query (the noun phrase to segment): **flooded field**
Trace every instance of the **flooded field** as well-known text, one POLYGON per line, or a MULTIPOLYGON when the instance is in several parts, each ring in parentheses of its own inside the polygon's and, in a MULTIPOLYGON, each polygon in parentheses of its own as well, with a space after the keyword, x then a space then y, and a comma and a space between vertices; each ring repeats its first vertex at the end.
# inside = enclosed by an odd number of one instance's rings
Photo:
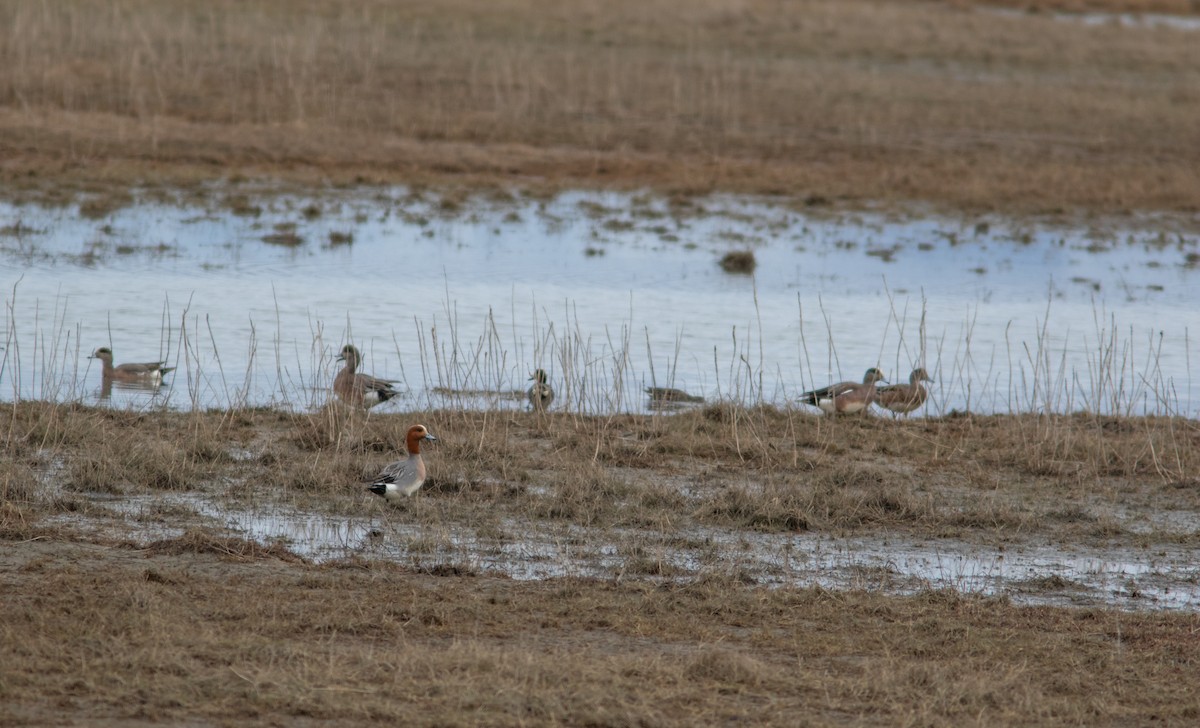
POLYGON ((1200 7, 1189 0, 783 1, 417 3, 266 0, 232 3, 13 0, 0 10, 0 299, 0 710, 6 725, 260 725, 927 726, 1196 725, 1200 717, 1200 358, 1200 175, 1200 7), (926 372, 930 397, 905 415, 822 416, 813 387, 878 375, 895 384, 926 372), (416 423, 438 438, 422 446, 426 479, 409 498, 381 499, 367 484, 410 449, 416 423), (361 371, 395 381, 370 411, 354 405, 342 361, 362 361, 361 371), (163 383, 113 372, 108 361, 170 368, 163 383), (542 409, 525 393, 542 375, 556 396, 542 409))
MULTIPOLYGON (((663 413, 643 388, 672 386, 712 402, 774 406, 804 417, 797 393, 878 364, 896 382, 923 365, 935 379, 924 415, 1055 413, 1197 416, 1200 391, 1193 391, 1194 318, 1200 287, 1200 249, 1189 219, 1146 216, 1080 223, 948 218, 914 211, 841 213, 732 196, 683 201, 647 195, 578 192, 542 199, 504 195, 457 198, 392 189, 302 196, 213 196, 210 204, 143 200, 111 210, 0 205, 0 252, 8 298, 2 390, 6 398, 190 411, 264 406, 321 420, 342 344, 353 341, 366 353, 365 371, 397 381, 404 393, 373 411, 517 412, 532 369, 545 368, 557 393, 553 412, 592 415, 663 413), (176 369, 161 387, 102 381, 93 349, 113 347, 117 361, 162 360, 176 369), (741 252, 744 270, 728 264, 728 254, 741 252)), ((180 495, 92 493, 89 515, 63 514, 62 524, 146 543, 202 526, 285 548, 318 563, 362 556, 430 568, 440 564, 518 579, 643 577, 686 581, 717 569, 761 585, 880 589, 889 594, 948 588, 1035 604, 1093 604, 1176 609, 1200 606, 1200 584, 1188 539, 1198 531, 1194 510, 1164 502, 1130 508, 1110 494, 1085 515, 1143 540, 1138 548, 1104 539, 978 539, 963 531, 762 533, 758 528, 714 526, 703 518, 665 531, 627 524, 602 527, 532 516, 560 497, 557 482, 467 478, 470 491, 514 488, 518 502, 480 524, 447 511, 454 499, 419 497, 405 508, 385 509, 356 487, 346 498, 344 470, 300 479, 337 478, 331 503, 299 503, 261 493, 253 478, 226 494, 206 487, 180 495)), ((662 472, 651 479, 670 483, 685 512, 722 511, 724 491, 697 496, 694 481, 662 472)), ((253 464, 270 457, 256 447, 236 448, 232 459, 253 464)), ((1187 478, 1181 459, 1167 467, 1169 482, 1187 478)), ((667 403, 667 415, 696 405, 667 403)))
MULTIPOLYGON (((481 413, 522 411, 529 372, 544 367, 557 393, 553 412, 592 415, 662 413, 643 388, 673 386, 709 401, 781 407, 789 419, 806 415, 793 397, 805 389, 879 365, 897 382, 923 364, 935 380, 924 416, 1090 412, 1100 416, 1197 415, 1200 393, 1192 391, 1193 325, 1200 282, 1200 252, 1188 219, 1144 217, 1084 224, 950 218, 909 212, 833 213, 732 196, 682 202, 645 195, 574 193, 543 199, 504 196, 453 198, 386 189, 322 195, 223 198, 209 204, 138 201, 111 211, 0 205, 0 250, 8 299, 2 388, 5 398, 189 411, 265 406, 321 422, 341 346, 352 341, 365 352, 367 372, 398 381, 404 393, 373 412, 432 410, 481 413), (93 348, 112 346, 118 361, 162 360, 176 369, 161 387, 102 381, 93 348), (729 253, 744 253, 747 270, 729 269, 729 253)), ((1083 509, 1082 521, 1141 540, 1138 547, 1107 538, 1003 537, 932 525, 896 531, 716 526, 704 513, 740 513, 725 485, 714 490, 660 462, 631 488, 666 488, 690 517, 668 529, 646 528, 643 515, 602 525, 532 515, 559 509, 563 474, 516 484, 503 477, 460 474, 448 497, 423 494, 399 509, 383 507, 346 475, 351 459, 334 471, 304 464, 294 477, 334 491, 328 503, 289 499, 287 475, 234 476, 228 490, 195 484, 182 494, 110 493, 103 478, 84 509, 59 515, 51 522, 145 544, 202 527, 285 548, 316 563, 362 558, 524 579, 633 577, 686 582, 715 571, 760 585, 879 590, 900 595, 945 588, 1035 604, 1085 604, 1160 609, 1200 607, 1200 582, 1190 541, 1198 529, 1195 510, 1168 500, 1132 506, 1111 494, 1083 509), (458 487, 472 495, 515 489, 483 523, 455 512, 458 487), (278 477, 284 491, 262 490, 261 479, 278 477)), ((290 457, 238 445, 229 457, 248 466, 290 457)), ((1166 480, 1187 482, 1185 459, 1175 458, 1166 480)), ((638 498, 620 485, 619 508, 633 508, 638 498)), ((1014 498, 1018 521, 1038 517, 1014 498)), ((895 507, 905 509, 927 497, 905 495, 895 507)), ((334 440, 351 436, 330 419, 334 440)))
POLYGON ((799 392, 879 366, 894 383, 922 364, 935 379, 927 412, 1086 412, 1197 416, 1200 400, 1194 381, 1196 291, 1200 289, 1200 249, 1191 219, 1141 216, 1086 223, 947 218, 915 211, 848 214, 792 207, 763 199, 716 197, 681 203, 649 195, 570 193, 547 199, 498 196, 461 199, 390 189, 300 196, 218 196, 212 204, 142 200, 116 210, 0 204, 0 280, 7 297, 0 390, 7 399, 110 401, 116 406, 312 408, 325 402, 341 344, 352 341, 365 353, 364 371, 400 381, 406 395, 383 407, 520 407, 522 402, 501 393, 523 390, 532 369, 546 368, 563 410, 583 412, 647 411, 644 386, 673 386, 710 399, 786 404, 799 392), (163 360, 177 369, 160 391, 101 390, 98 365, 86 357, 98 346, 112 346, 117 362, 163 360), (752 272, 728 272, 719 264, 726 253, 752 252, 752 272))
MULTIPOLYGON (((906 596, 929 590, 952 590, 966 594, 1006 597, 1018 605, 1109 606, 1127 609, 1186 610, 1200 609, 1200 569, 1191 546, 1157 544, 1143 547, 1020 543, 983 544, 964 539, 916 538, 908 534, 841 536, 833 534, 775 534, 712 528, 659 531, 632 528, 598 529, 584 525, 506 516, 482 528, 466 524, 445 509, 454 507, 446 503, 413 503, 406 509, 380 507, 374 502, 361 503, 363 514, 330 515, 270 501, 248 506, 199 495, 124 498, 96 497, 94 517, 63 516, 60 522, 96 535, 132 539, 144 543, 180 538, 191 528, 213 527, 267 546, 276 545, 319 564, 354 559, 379 559, 430 571, 453 569, 466 573, 530 580, 570 577, 619 580, 624 578, 687 583, 715 574, 773 587, 855 590, 906 596), (162 512, 171 511, 170 525, 162 524, 162 512)), ((1196 532, 1196 514, 1188 514, 1190 521, 1180 532, 1196 532)))

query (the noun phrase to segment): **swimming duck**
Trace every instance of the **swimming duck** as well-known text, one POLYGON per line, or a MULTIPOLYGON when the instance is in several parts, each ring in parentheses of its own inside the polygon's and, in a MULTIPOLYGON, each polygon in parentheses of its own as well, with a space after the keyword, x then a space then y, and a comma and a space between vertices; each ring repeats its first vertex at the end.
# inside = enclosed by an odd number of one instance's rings
POLYGON ((537 369, 529 379, 535 383, 528 389, 527 397, 532 408, 537 411, 543 411, 547 410, 553 401, 555 396, 554 391, 548 383, 548 377, 546 373, 543 369, 537 369))
POLYGON ((400 394, 393 386, 395 380, 386 380, 355 372, 361 360, 361 355, 354 345, 347 344, 342 349, 337 359, 345 362, 345 366, 340 370, 334 380, 333 391, 343 401, 349 404, 364 406, 368 409, 400 394))
POLYGON ((165 367, 165 362, 125 363, 113 366, 113 354, 110 348, 102 347, 95 350, 89 358, 99 359, 102 364, 102 378, 107 381, 113 381, 136 382, 156 385, 161 384, 164 375, 174 370, 176 367, 165 367))
POLYGON ((646 387, 645 391, 652 402, 704 403, 704 398, 700 396, 691 395, 684 391, 679 389, 662 387, 646 387))

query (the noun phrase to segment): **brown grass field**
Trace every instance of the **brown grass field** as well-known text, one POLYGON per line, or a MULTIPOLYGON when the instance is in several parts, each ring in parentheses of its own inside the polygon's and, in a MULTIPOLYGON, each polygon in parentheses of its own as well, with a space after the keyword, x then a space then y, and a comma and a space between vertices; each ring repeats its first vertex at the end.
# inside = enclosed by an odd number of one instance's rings
MULTIPOLYGON (((438 411, 354 415, 333 407, 316 411, 134 412, 28 401, 0 405, 0 725, 837 725, 841 726, 1190 725, 1200 723, 1200 614, 1154 610, 1154 604, 1044 606, 935 588, 891 589, 882 573, 849 590, 774 584, 742 554, 756 543, 801 534, 1016 548, 1041 545, 1153 551, 1200 548, 1200 425, 1182 418, 1023 415, 824 419, 791 410, 720 405, 655 416, 438 411), (385 538, 401 540, 410 558, 303 558, 295 544, 247 540, 196 504, 226 509, 273 508, 378 520, 385 538), (614 564, 588 573, 524 581, 470 564, 449 534, 468 534, 498 549, 519 545, 536 530, 585 555, 619 540, 614 564), (399 452, 406 426, 421 420, 442 438, 428 453, 430 481, 411 501, 393 509, 364 491, 360 482, 399 452), (665 557, 684 550, 696 556, 687 569, 665 557)), ((1192 214, 1200 208, 1200 33, 1061 19, 1057 12, 1200 12, 1197 0, 949 0, 614 0, 610 2, 310 0, 0 0, 0 197, 108 206, 130 202, 135 190, 185 190, 243 200, 214 181, 304 186, 398 184, 438 190, 616 188, 684 195, 721 191, 781 195, 809 205, 923 204, 952 210, 1113 215, 1145 210, 1192 214)))
POLYGON ((926 589, 902 596, 884 590, 766 587, 729 552, 717 552, 690 574, 666 568, 655 555, 705 529, 748 540, 798 532, 1021 543, 1196 544, 1195 532, 1128 530, 1139 514, 1160 509, 1200 514, 1200 429, 1185 419, 997 416, 898 421, 881 418, 829 420, 794 411, 716 405, 671 415, 610 417, 441 411, 355 416, 336 408, 305 415, 264 411, 147 414, 39 403, 4 406, 0 578, 0 700, 9 724, 287 724, 324 723, 686 725, 738 722, 780 725, 1184 725, 1200 719, 1200 616, 1191 613, 1024 606, 1008 600, 926 589), (615 528, 625 533, 621 567, 608 575, 518 581, 447 558, 408 562, 354 556, 313 564, 283 545, 249 542, 170 499, 179 494, 226 504, 275 501, 316 513, 376 513, 383 527, 485 533, 493 542, 521 542, 537 523, 559 523, 580 551, 597 550, 615 528), (360 481, 393 456, 409 422, 426 421, 442 440, 427 451, 431 482, 409 502, 393 508, 363 490, 360 481), (156 504, 135 513, 112 508, 113 496, 156 504))
MULTIPOLYGON (((737 190, 846 204, 918 201, 956 208, 1021 212, 1162 210, 1196 211, 1200 190, 1200 46, 1194 32, 1059 20, 1049 12, 998 14, 981 2, 716 0, 683 3, 655 0, 562 3, 539 0, 411 2, 124 0, 112 3, 11 1, 0 4, 0 168, 8 194, 61 195, 76 188, 109 190, 131 184, 178 185, 213 179, 267 178, 302 182, 652 188, 679 193, 737 190)), ((999 3, 1026 9, 1200 12, 1194 0, 1022 2, 999 3)))

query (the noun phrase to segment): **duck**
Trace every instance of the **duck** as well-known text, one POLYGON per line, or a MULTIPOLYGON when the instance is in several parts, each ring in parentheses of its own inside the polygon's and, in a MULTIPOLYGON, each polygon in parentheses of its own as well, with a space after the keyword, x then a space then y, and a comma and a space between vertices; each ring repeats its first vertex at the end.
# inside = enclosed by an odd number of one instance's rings
POLYGON ((117 366, 113 366, 113 351, 107 347, 102 347, 95 350, 88 358, 100 359, 102 366, 102 379, 109 382, 118 381, 157 385, 162 384, 163 376, 175 370, 175 367, 166 367, 164 361, 137 363, 123 363, 117 366))
POLYGON ((899 383, 877 388, 874 401, 879 406, 898 414, 907 414, 921 407, 926 401, 928 394, 922 382, 934 382, 923 367, 918 367, 912 371, 907 384, 899 383))
POLYGON ((386 401, 401 393, 394 388, 395 380, 387 380, 356 372, 357 367, 361 360, 360 352, 350 343, 342 348, 337 360, 346 362, 334 379, 333 388, 335 395, 348 404, 363 406, 368 409, 386 401))
POLYGON ((394 503, 411 496, 422 486, 426 478, 426 467, 423 461, 420 450, 422 441, 437 442, 438 438, 428 431, 424 425, 416 424, 407 429, 406 438, 407 457, 386 465, 367 487, 369 491, 383 497, 388 503, 394 503))
POLYGON ((652 402, 704 403, 704 398, 701 396, 691 395, 685 391, 676 388, 658 387, 646 387, 645 392, 649 397, 652 402))
POLYGON ((537 411, 546 411, 554 400, 555 394, 553 389, 548 383, 548 377, 545 371, 539 368, 528 378, 535 383, 527 390, 527 397, 532 408, 537 411))
POLYGON ((885 381, 884 374, 880 369, 874 367, 867 369, 861 383, 849 381, 840 382, 823 388, 806 392, 800 395, 800 402, 818 407, 827 414, 850 414, 864 411, 874 399, 876 392, 876 383, 885 381))

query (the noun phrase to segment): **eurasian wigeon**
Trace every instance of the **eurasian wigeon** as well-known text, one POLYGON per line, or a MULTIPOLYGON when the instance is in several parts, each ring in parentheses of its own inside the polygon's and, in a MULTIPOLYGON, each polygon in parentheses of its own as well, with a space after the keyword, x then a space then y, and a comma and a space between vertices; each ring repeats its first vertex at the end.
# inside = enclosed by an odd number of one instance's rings
POLYGON ((884 374, 878 369, 873 367, 867 370, 861 383, 848 381, 838 383, 819 389, 806 392, 800 395, 800 401, 817 407, 827 414, 843 413, 847 414, 860 412, 866 409, 874 399, 876 392, 876 383, 884 380, 884 374))
POLYGON ((403 497, 410 497, 422 486, 426 478, 426 467, 421 456, 420 447, 422 441, 436 442, 437 438, 428 432, 424 425, 417 424, 410 427, 406 435, 407 458, 392 463, 383 468, 366 489, 384 498, 389 502, 397 502, 403 497))
POLYGON ((337 358, 346 363, 334 378, 333 391, 341 400, 349 404, 370 408, 397 396, 400 392, 394 389, 395 380, 386 380, 365 374, 355 372, 361 360, 361 355, 354 345, 346 344, 337 358))

